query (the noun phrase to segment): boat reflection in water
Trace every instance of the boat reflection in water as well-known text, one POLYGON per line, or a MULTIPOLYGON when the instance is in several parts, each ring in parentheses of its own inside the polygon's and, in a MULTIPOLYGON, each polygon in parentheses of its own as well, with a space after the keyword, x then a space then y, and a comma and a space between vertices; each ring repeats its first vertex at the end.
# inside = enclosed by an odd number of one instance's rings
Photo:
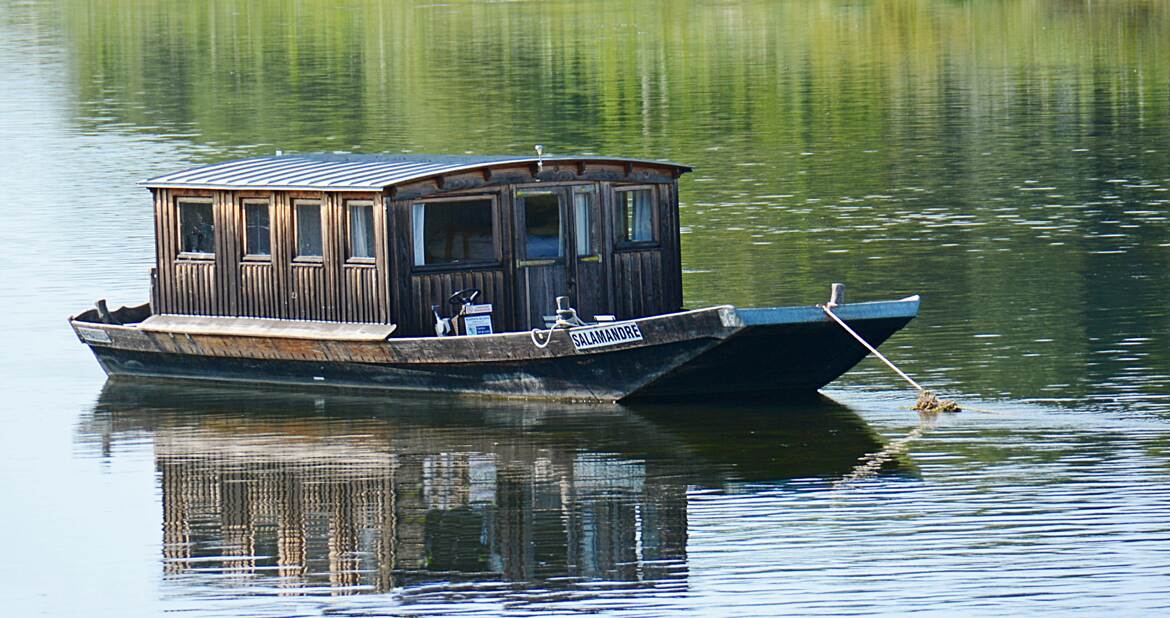
POLYGON ((109 452, 119 440, 153 441, 163 501, 163 560, 167 574, 190 585, 243 587, 259 594, 375 592, 439 582, 535 582, 554 588, 603 582, 624 586, 686 586, 689 492, 702 487, 741 492, 807 478, 835 479, 849 473, 861 456, 882 448, 876 435, 851 411, 826 399, 785 407, 741 404, 717 410, 662 405, 644 408, 429 398, 380 398, 110 382, 80 429, 80 438, 109 452))

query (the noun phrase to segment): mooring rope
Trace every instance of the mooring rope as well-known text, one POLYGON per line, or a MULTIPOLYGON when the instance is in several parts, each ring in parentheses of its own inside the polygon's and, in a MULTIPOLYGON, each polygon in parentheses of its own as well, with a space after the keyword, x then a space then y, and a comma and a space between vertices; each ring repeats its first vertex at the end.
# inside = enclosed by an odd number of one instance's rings
POLYGON ((862 337, 833 312, 829 304, 819 305, 824 312, 870 352, 892 369, 916 389, 920 393, 913 409, 928 412, 958 412, 962 409, 953 400, 941 400, 932 392, 923 387, 901 370, 862 337))
POLYGON ((535 328, 530 331, 530 336, 534 345, 540 349, 544 349, 548 347, 554 332, 557 328, 552 328, 548 329, 547 336, 543 344, 538 341, 538 335, 542 330, 535 328))
POLYGON ((832 311, 828 305, 820 305, 824 312, 873 354, 891 368, 920 392, 926 390, 895 365, 857 333, 832 311))

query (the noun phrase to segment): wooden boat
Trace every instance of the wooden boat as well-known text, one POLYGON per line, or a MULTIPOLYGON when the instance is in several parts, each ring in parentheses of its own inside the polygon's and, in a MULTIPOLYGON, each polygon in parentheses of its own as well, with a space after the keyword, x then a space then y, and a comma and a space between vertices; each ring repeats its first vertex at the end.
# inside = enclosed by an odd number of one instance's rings
MULTIPOLYGON (((818 307, 739 308, 728 305, 688 310, 683 309, 678 214, 678 178, 691 168, 667 162, 601 157, 532 157, 333 155, 288 155, 224 162, 157 177, 143 183, 155 195, 156 257, 149 304, 109 311, 103 302, 69 320, 109 375, 464 393, 499 396, 593 400, 815 391, 845 373, 867 352, 818 307)), ((918 314, 917 296, 894 301, 835 305, 835 313, 872 344, 879 345, 918 314)))

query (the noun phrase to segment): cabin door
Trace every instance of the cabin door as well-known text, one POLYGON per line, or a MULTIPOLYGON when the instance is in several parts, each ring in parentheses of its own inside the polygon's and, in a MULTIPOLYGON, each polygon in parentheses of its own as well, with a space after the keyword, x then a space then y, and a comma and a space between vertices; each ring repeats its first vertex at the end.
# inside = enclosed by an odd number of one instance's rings
POLYGON ((518 326, 523 329, 544 328, 546 316, 555 315, 557 296, 567 296, 582 318, 588 320, 605 309, 606 292, 600 257, 600 211, 596 186, 521 189, 516 193, 515 222, 516 289, 518 326))

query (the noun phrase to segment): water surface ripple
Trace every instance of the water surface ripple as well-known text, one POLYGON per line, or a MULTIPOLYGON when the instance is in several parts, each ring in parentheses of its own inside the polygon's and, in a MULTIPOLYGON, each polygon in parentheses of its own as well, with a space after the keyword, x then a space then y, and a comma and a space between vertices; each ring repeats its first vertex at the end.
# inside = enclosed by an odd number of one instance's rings
POLYGON ((674 405, 602 407, 330 396, 110 384, 77 431, 83 455, 151 444, 163 503, 161 602, 165 608, 254 615, 325 612, 346 615, 453 613, 522 615, 541 612, 686 613, 699 609, 724 615, 938 611, 1105 611, 1124 593, 1126 608, 1154 612, 1167 606, 1170 525, 1164 516, 1170 493, 1165 466, 1152 465, 1170 446, 1170 425, 1119 421, 1019 406, 913 422, 903 407, 862 395, 844 395, 872 421, 829 399, 794 405, 757 404, 724 406, 728 419, 713 428, 707 408, 674 405))

